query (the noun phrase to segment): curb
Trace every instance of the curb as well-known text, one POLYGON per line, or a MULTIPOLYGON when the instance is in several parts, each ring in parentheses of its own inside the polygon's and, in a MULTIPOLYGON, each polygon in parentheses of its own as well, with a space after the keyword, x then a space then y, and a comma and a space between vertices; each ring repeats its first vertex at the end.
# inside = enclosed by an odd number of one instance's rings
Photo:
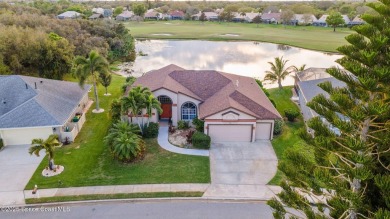
POLYGON ((13 206, 6 206, 9 207, 34 207, 60 205, 66 205, 85 204, 108 203, 120 202, 125 203, 134 203, 157 202, 164 202, 187 201, 191 201, 214 202, 223 202, 246 203, 252 203, 265 202, 268 200, 258 199, 236 198, 219 198, 189 197, 190 198, 182 197, 173 197, 171 198, 145 198, 123 199, 113 199, 91 200, 79 201, 59 202, 45 203, 33 204, 29 204, 13 206))

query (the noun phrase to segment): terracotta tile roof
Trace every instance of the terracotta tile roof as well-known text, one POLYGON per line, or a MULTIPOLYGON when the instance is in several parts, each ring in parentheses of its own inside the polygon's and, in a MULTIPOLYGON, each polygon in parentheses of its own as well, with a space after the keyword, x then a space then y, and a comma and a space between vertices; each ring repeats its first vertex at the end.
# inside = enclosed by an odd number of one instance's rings
POLYGON ((141 85, 148 87, 153 91, 163 88, 176 93, 182 93, 201 101, 199 108, 199 116, 201 119, 227 109, 232 108, 253 116, 259 119, 277 119, 281 117, 270 101, 259 87, 254 79, 247 77, 210 70, 187 70, 175 65, 169 65, 160 69, 152 71, 137 79, 133 86, 141 85))

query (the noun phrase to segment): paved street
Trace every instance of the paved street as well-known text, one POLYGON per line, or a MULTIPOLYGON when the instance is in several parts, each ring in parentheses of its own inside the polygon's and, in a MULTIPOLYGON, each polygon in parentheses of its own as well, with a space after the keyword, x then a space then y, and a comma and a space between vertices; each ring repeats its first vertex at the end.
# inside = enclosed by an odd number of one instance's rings
POLYGON ((74 205, 66 204, 59 206, 46 206, 43 208, 37 207, 30 209, 25 208, 24 211, 30 210, 30 212, 0 212, 0 218, 4 219, 27 218, 31 219, 60 218, 82 219, 89 218, 124 218, 161 219, 205 219, 209 218, 216 219, 250 219, 254 218, 265 219, 273 218, 271 209, 265 203, 259 202, 252 203, 234 202, 193 201, 172 201, 161 201, 155 202, 151 201, 143 202, 110 202, 87 204, 82 204, 74 205))
POLYGON ((16 145, 14 146, 6 146, 0 153, 0 206, 9 205, 15 205, 24 204, 24 197, 23 190, 45 155, 44 151, 41 151, 39 158, 34 155, 30 156, 28 153, 28 149, 31 145, 16 145))

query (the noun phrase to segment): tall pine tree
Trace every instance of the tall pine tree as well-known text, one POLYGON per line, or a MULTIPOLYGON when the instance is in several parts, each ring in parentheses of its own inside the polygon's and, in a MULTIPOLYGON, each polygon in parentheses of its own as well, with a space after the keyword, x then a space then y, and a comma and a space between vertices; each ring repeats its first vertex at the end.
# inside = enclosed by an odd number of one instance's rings
POLYGON ((329 74, 347 85, 343 88, 337 88, 326 82, 319 85, 330 96, 318 95, 307 105, 327 120, 326 124, 318 117, 308 121, 308 127, 314 130, 314 134, 310 135, 305 131, 300 132, 301 136, 306 142, 309 151, 313 151, 313 156, 307 156, 307 152, 288 150, 285 155, 285 160, 280 162, 279 167, 286 175, 288 180, 282 184, 283 191, 278 195, 279 199, 272 199, 268 203, 274 210, 275 219, 286 217, 286 206, 297 209, 308 218, 390 218, 390 81, 390 0, 381 0, 367 4, 378 13, 374 15, 366 15, 362 17, 366 24, 354 27, 355 33, 345 37, 349 44, 337 49, 345 56, 337 61, 345 70, 335 67, 326 70, 329 74), (341 134, 336 134, 329 128, 329 124, 339 129, 341 134))

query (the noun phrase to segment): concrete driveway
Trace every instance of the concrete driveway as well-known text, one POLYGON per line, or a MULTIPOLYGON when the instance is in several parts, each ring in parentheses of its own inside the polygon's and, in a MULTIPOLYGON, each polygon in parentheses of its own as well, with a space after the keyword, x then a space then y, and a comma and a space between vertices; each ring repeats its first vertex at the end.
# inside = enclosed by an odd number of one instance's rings
POLYGON ((226 198, 230 197, 239 198, 256 198, 273 195, 273 191, 266 184, 275 176, 277 169, 277 158, 270 141, 257 141, 252 143, 240 142, 232 142, 216 143, 212 144, 210 151, 211 185, 204 195, 205 197, 226 198))
POLYGON ((24 195, 23 190, 38 166, 44 157, 45 156, 44 151, 41 150, 40 157, 36 157, 35 155, 31 156, 28 153, 28 149, 31 145, 19 145, 15 146, 6 146, 0 153, 0 206, 17 205, 24 204, 24 195))

